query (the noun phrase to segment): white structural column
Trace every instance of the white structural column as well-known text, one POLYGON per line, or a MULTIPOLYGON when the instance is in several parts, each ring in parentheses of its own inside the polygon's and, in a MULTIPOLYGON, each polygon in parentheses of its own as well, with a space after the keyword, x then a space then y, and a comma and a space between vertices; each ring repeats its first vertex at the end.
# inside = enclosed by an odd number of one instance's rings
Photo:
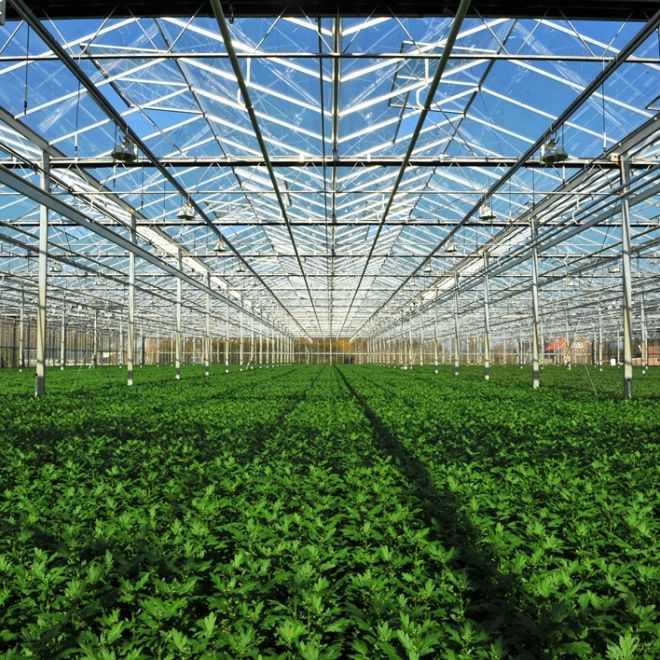
POLYGON ((538 231, 535 217, 532 217, 530 222, 532 249, 531 258, 532 280, 532 383, 533 389, 538 389, 540 385, 539 354, 539 307, 538 284, 538 250, 537 245, 538 231))
POLYGON ((226 306, 225 326, 224 349, 224 358, 225 374, 229 373, 229 303, 226 306))
POLYGON ((61 317, 60 340, 60 369, 64 371, 66 360, 66 306, 63 302, 62 306, 61 317))
POLYGON ((622 246, 622 273, 623 295, 623 357, 624 363, 623 386, 623 399, 631 399, 633 395, 632 341, 632 277, 630 243, 630 209, 627 195, 630 177, 630 170, 627 156, 622 155, 619 160, 622 189, 621 212, 622 246))
POLYGON ((24 293, 25 292, 21 291, 21 302, 19 314, 19 361, 20 371, 25 367, 25 348, 24 344, 25 338, 25 328, 24 321, 25 317, 24 302, 24 293))
POLYGON ((420 367, 424 367, 424 344, 425 340, 424 335, 424 320, 422 316, 420 319, 420 342, 419 353, 420 367))
POLYGON ((599 371, 603 371, 603 336, 602 313, 602 306, 603 305, 599 304, 598 311, 598 359, 599 371))
POLYGON ((250 347, 249 364, 248 362, 250 368, 254 368, 255 354, 255 345, 254 322, 254 315, 251 315, 250 340, 250 347))
MULTIPOLYGON (((128 254, 129 261, 128 266, 129 270, 128 277, 128 335, 127 358, 127 385, 132 386, 134 382, 134 357, 135 335, 135 254, 130 250, 128 254)), ((137 243, 136 220, 135 216, 131 216, 130 239, 133 244, 137 243)))
POLYGON ((459 376, 460 358, 460 352, 459 319, 459 315, 458 308, 459 310, 458 289, 458 273, 454 273, 454 375, 459 376))
POLYGON ((243 352, 244 348, 243 327, 243 312, 242 307, 239 311, 239 371, 243 371, 243 352))
POLYGON ((211 274, 208 270, 206 280, 206 285, 208 290, 206 298, 206 328, 204 357, 205 371, 205 377, 209 378, 210 372, 211 350, 211 296, 210 292, 211 286, 211 274))
POLYGON ((642 293, 640 312, 641 316, 640 320, 641 324, 642 346, 641 344, 642 362, 642 373, 645 374, 648 367, 648 334, 645 313, 644 297, 642 293))
POLYGON ((99 337, 98 334, 98 309, 94 309, 93 332, 92 357, 91 366, 95 368, 98 364, 99 337))
POLYGON ((439 343, 438 334, 438 306, 436 302, 434 305, 434 364, 435 368, 434 371, 437 375, 439 372, 438 347, 438 341, 439 343))
MULTIPOLYGON (((38 290, 38 300, 36 338, 36 361, 35 396, 42 396, 45 392, 46 331, 47 301, 47 278, 48 256, 48 233, 49 211, 45 205, 40 205, 39 232, 38 290)), ((40 184, 43 190, 48 192, 50 188, 49 176, 50 162, 48 154, 44 151, 40 176, 40 184)))
POLYGON ((262 368, 263 360, 263 326, 261 322, 261 317, 258 328, 258 365, 260 370, 262 368))
POLYGON ((484 329, 483 346, 484 368, 484 378, 487 382, 490 378, 490 363, 491 359, 490 348, 491 345, 490 338, 489 285, 489 255, 485 251, 483 256, 484 266, 484 329))
MULTIPOLYGON (((175 342, 175 376, 176 380, 180 380, 181 376, 181 326, 182 304, 182 280, 177 277, 176 296, 176 319, 175 342)), ((181 249, 178 249, 177 254, 177 265, 179 270, 182 271, 182 256, 181 249)))

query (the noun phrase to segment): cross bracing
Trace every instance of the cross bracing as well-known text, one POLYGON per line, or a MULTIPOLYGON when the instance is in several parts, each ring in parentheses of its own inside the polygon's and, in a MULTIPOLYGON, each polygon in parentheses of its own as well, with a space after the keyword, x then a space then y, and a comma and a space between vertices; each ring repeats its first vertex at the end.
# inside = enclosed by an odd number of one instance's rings
POLYGON ((534 17, 470 11, 464 16, 322 15, 225 16, 220 6, 166 16, 118 14, 81 21, 50 17, 23 2, 10 0, 9 19, 0 33, 1 262, 5 308, 36 294, 39 208, 36 192, 47 152, 50 189, 49 280, 55 299, 121 310, 126 303, 131 217, 136 221, 136 303, 139 316, 166 317, 175 301, 176 280, 184 278, 184 323, 201 329, 208 291, 214 315, 235 324, 239 308, 281 333, 306 338, 380 336, 405 318, 420 327, 434 323, 434 307, 441 311, 441 332, 451 333, 450 309, 456 288, 465 328, 480 327, 484 251, 489 253, 493 324, 530 325, 530 218, 538 220, 540 308, 544 323, 558 325, 616 301, 621 279, 621 199, 629 198, 634 302, 645 301, 648 323, 658 324, 658 200, 658 15, 650 13, 594 21, 550 13, 534 17), (541 160, 540 145, 555 135, 569 156, 550 168, 541 160), (116 143, 126 133, 138 145, 135 160, 124 163, 113 157, 116 143), (621 157, 630 165, 631 179, 625 188, 621 182, 621 157), (195 207, 192 219, 177 217, 186 201, 195 207), (480 219, 486 205, 495 217, 480 219))

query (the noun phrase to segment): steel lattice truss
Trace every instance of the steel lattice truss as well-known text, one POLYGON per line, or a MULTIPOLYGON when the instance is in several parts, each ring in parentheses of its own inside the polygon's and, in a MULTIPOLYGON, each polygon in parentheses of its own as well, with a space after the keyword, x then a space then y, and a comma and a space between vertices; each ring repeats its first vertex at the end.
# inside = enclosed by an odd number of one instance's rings
POLYGON ((567 317, 576 330, 590 328, 597 308, 615 323, 620 305, 621 198, 631 203, 634 302, 645 302, 648 324, 660 323, 659 133, 660 85, 658 14, 643 22, 468 17, 442 18, 280 16, 271 18, 177 17, 131 17, 53 21, 33 16, 22 2, 9 2, 25 20, 9 20, 0 30, 0 259, 3 314, 36 293, 39 205, 32 193, 39 183, 44 151, 49 154, 51 198, 66 206, 51 207, 49 296, 71 315, 91 305, 113 315, 126 305, 128 251, 111 237, 130 238, 131 215, 137 219, 137 318, 155 323, 169 322, 177 273, 183 273, 186 324, 198 328, 209 288, 218 319, 240 307, 263 327, 303 337, 384 336, 397 333, 404 318, 422 328, 438 315, 448 330, 456 280, 463 326, 476 332, 482 319, 484 251, 489 252, 493 329, 528 325, 530 312, 530 217, 537 218, 542 314, 547 328, 562 327, 567 317), (540 144, 553 134, 569 155, 562 163, 549 168, 540 161, 540 144), (127 130, 138 146, 135 162, 118 162, 112 153, 127 130), (631 164, 630 186, 621 187, 619 155, 631 164), (178 218, 186 202, 193 204, 193 218, 178 218))

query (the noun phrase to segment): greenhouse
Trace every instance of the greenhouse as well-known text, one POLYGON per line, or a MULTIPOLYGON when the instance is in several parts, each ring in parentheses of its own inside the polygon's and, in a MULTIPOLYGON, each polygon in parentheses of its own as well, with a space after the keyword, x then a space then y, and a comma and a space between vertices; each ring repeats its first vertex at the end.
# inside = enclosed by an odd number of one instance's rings
POLYGON ((7 658, 512 658, 660 658, 659 580, 660 348, 660 8, 655 0, 513 3, 494 0, 253 2, 0 0, 0 653, 7 658))

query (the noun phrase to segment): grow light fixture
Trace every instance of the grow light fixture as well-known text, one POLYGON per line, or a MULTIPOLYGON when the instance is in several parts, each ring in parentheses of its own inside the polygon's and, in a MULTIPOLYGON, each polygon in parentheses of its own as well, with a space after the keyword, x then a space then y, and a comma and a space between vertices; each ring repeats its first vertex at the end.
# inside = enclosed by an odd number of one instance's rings
POLYGON ((541 162, 546 165, 554 165, 565 160, 569 156, 561 144, 559 145, 556 137, 552 136, 545 141, 541 147, 540 154, 541 162))
POLYGON ((450 253, 451 254, 456 253, 457 249, 455 244, 453 240, 448 240, 445 246, 445 249, 446 253, 450 253))
POLYGON ((239 263, 237 267, 236 271, 238 274, 242 274, 245 273, 245 268, 242 263, 239 263))
POLYGON ((482 221, 490 221, 495 219, 495 214, 491 206, 490 202, 488 198, 486 198, 480 207, 479 212, 479 219, 482 221))
POLYGON ((427 264, 427 265, 424 270, 424 273, 428 276, 430 276, 432 273, 432 268, 430 264, 427 264))
POLYGON ((217 241, 215 248, 215 252, 218 253, 223 253, 227 251, 227 246, 225 241, 221 238, 217 241))
POLYGON ((192 205, 189 201, 186 201, 181 208, 181 209, 177 215, 178 218, 184 221, 191 221, 194 219, 195 215, 194 209, 192 205))
POLYGON ((132 163, 137 159, 137 147, 133 141, 127 135, 123 135, 120 141, 116 145, 111 155, 114 160, 125 164, 132 163))
POLYGON ((611 264, 608 269, 609 273, 615 274, 620 273, 620 268, 619 264, 611 264))

